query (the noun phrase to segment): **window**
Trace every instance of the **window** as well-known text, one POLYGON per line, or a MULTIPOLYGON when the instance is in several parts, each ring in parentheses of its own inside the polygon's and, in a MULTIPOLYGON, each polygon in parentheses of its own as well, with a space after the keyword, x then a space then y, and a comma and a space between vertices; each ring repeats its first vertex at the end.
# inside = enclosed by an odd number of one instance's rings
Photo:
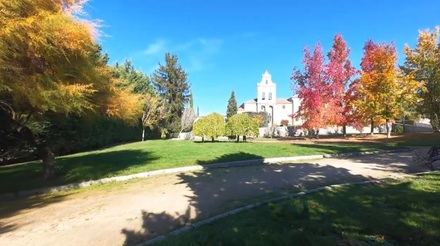
POLYGON ((268 84, 268 80, 266 80, 266 84, 268 84))
POLYGON ((266 111, 265 106, 261 106, 261 109, 264 113, 266 111))
POLYGON ((285 109, 285 105, 283 105, 282 108, 285 109))
POLYGON ((268 100, 272 100, 272 92, 269 92, 269 96, 268 100))
POLYGON ((262 100, 265 100, 265 92, 262 92, 262 100))

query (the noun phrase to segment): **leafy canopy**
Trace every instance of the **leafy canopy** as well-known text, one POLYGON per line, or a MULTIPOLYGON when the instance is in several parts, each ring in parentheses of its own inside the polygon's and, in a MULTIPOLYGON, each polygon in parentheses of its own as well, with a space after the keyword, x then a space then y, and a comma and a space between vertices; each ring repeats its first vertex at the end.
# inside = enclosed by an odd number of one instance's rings
POLYGON ((213 141, 215 137, 216 138, 225 134, 225 121, 223 116, 217 113, 212 113, 195 121, 193 127, 193 134, 197 136, 208 137, 210 137, 213 141))
POLYGON ((226 127, 226 133, 231 136, 258 136, 259 124, 259 119, 255 118, 243 113, 244 114, 237 114, 232 116, 228 121, 226 127))
POLYGON ((411 102, 413 96, 419 88, 419 84, 407 77, 402 77, 396 66, 396 62, 397 58, 396 51, 393 45, 384 43, 380 44, 369 41, 365 44, 364 51, 364 55, 361 64, 361 76, 357 85, 358 93, 358 97, 354 102, 355 107, 365 119, 369 119, 376 123, 397 118, 403 114, 403 103, 411 102))
POLYGON ((438 27, 433 30, 425 30, 419 32, 418 40, 415 48, 411 49, 407 44, 404 50, 406 56, 405 63, 402 69, 405 75, 413 79, 418 82, 423 84, 423 87, 417 91, 420 101, 418 104, 418 112, 430 118, 433 129, 438 131, 440 128, 440 47, 439 36, 440 28, 438 27))

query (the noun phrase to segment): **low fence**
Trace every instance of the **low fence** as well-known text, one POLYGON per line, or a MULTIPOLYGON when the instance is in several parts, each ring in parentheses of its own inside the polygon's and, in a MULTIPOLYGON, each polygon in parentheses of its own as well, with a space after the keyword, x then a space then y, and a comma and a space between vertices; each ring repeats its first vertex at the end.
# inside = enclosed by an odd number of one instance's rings
MULTIPOLYGON (((276 127, 265 127, 259 128, 259 137, 297 137, 310 135, 308 131, 298 126, 278 126, 276 127)), ((404 132, 408 133, 427 132, 432 132, 433 130, 430 124, 422 123, 417 123, 413 124, 405 124, 404 128, 404 132)), ((318 134, 323 136, 334 135, 338 135, 342 134, 342 127, 331 127, 327 128, 320 128, 318 134)), ((366 126, 359 130, 350 126, 346 126, 346 134, 371 134, 371 126, 366 126)), ((386 128, 384 124, 373 129, 373 133, 386 133, 386 128)), ((393 129, 398 125, 403 126, 402 124, 393 124, 393 129)))

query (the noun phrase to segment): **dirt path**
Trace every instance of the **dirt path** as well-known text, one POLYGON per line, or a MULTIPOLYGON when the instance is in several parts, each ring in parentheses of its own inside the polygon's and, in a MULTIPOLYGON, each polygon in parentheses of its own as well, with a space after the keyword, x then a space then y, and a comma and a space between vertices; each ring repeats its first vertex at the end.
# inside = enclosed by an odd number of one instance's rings
POLYGON ((166 232, 191 220, 205 218, 242 204, 250 199, 288 190, 310 188, 330 184, 390 177, 394 178, 405 176, 412 172, 423 171, 413 164, 413 153, 393 153, 370 156, 318 160, 305 163, 286 163, 225 169, 208 170, 190 173, 162 176, 121 184, 82 190, 73 194, 54 196, 50 198, 32 198, 9 201, 1 201, 0 238, 0 245, 111 245, 134 244, 166 232))

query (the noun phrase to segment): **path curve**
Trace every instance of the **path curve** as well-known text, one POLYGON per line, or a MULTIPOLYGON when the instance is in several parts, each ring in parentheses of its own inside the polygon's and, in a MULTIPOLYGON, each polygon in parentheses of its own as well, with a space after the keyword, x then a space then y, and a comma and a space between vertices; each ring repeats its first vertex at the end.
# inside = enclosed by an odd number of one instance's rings
POLYGON ((165 233, 193 221, 210 217, 232 208, 244 205, 256 198, 276 193, 295 190, 304 190, 326 185, 386 178, 398 178, 405 177, 415 172, 424 171, 421 167, 414 164, 412 151, 372 155, 312 160, 294 163, 287 162, 256 166, 250 166, 228 169, 210 169, 187 173, 175 174, 153 177, 107 187, 87 189, 71 194, 54 196, 43 201, 39 197, 0 201, 3 208, 0 221, 0 243, 6 245, 88 245, 119 245, 126 244, 133 245, 165 233))

